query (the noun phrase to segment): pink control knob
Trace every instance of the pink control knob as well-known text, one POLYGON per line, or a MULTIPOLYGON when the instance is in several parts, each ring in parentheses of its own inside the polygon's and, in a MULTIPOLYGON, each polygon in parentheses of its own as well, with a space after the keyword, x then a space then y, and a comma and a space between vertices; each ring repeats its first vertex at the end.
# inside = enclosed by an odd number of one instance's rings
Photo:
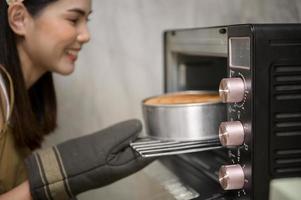
POLYGON ((242 189, 244 186, 245 178, 243 170, 241 166, 237 164, 235 165, 222 165, 219 171, 219 181, 221 185, 224 190, 229 190, 242 189))
POLYGON ((240 78, 225 78, 221 80, 219 87, 219 93, 223 103, 231 103, 240 102, 242 101, 244 97, 245 87, 244 81, 240 78))
POLYGON ((219 127, 219 137, 220 141, 223 146, 238 146, 243 144, 244 140, 244 129, 242 123, 239 121, 231 121, 227 122, 222 122, 219 127))

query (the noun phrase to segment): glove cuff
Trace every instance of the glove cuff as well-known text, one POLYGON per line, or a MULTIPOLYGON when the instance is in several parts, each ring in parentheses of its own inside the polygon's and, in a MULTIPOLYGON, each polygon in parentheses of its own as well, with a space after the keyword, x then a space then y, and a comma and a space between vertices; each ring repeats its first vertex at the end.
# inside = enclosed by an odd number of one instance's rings
POLYGON ((50 200, 64 200, 75 199, 70 189, 70 185, 69 185, 65 170, 61 158, 60 154, 56 147, 54 147, 47 149, 42 150, 34 153, 25 160, 25 162, 27 169, 29 180, 32 197, 35 200, 41 199, 50 200))

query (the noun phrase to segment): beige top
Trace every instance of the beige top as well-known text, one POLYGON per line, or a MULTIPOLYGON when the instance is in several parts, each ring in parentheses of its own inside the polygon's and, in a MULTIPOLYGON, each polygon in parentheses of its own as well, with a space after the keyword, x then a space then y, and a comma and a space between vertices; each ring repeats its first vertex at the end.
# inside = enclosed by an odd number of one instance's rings
POLYGON ((16 145, 14 138, 12 134, 12 130, 11 128, 7 128, 7 130, 0 135, 0 194, 4 193, 10 190, 26 180, 27 178, 24 161, 25 157, 29 155, 32 152, 27 148, 21 148, 16 145))
POLYGON ((0 194, 7 192, 21 183, 27 178, 24 161, 25 157, 31 153, 30 148, 20 148, 16 143, 13 134, 12 129, 9 124, 9 120, 11 115, 14 103, 13 85, 12 80, 9 74, 4 67, 0 66, 0 194), (6 79, 8 81, 3 81, 6 79))

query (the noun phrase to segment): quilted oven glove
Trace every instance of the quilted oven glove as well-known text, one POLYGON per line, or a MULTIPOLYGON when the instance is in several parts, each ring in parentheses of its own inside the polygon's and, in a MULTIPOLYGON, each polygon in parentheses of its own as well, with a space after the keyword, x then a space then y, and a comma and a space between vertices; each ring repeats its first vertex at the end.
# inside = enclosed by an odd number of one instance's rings
POLYGON ((141 169, 152 161, 139 157, 129 145, 130 142, 135 140, 142 127, 140 121, 136 120, 129 120, 115 125, 93 134, 70 140, 48 149, 38 151, 29 156, 25 161, 27 168, 31 192, 34 200, 58 200, 75 199, 76 194, 92 189, 104 186, 129 175, 141 169))

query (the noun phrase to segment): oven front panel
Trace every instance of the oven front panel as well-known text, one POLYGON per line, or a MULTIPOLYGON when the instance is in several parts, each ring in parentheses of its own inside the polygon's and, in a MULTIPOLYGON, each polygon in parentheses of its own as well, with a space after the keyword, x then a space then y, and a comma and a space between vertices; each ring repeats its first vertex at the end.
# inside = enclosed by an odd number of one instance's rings
POLYGON ((193 154, 181 155, 163 159, 166 164, 172 170, 188 184, 192 179, 186 177, 203 177, 197 181, 191 181, 191 186, 201 194, 204 194, 197 199, 235 199, 239 200, 246 199, 265 200, 269 198, 270 181, 275 178, 288 177, 301 177, 301 171, 301 122, 301 24, 249 24, 218 27, 167 31, 164 36, 165 92, 171 92, 185 90, 204 90, 219 91, 223 100, 227 103, 227 122, 220 124, 220 137, 225 149, 193 154), (209 188, 203 192, 207 182, 209 188), (234 132, 234 137, 230 132, 234 132))
MULTIPOLYGON (((165 51, 164 55, 165 69, 165 93, 186 90, 201 90, 218 92, 220 80, 227 76, 228 54, 228 48, 227 27, 212 27, 214 28, 175 30, 165 32, 164 37, 164 45, 165 51)), ((222 200, 229 199, 233 200, 233 193, 224 191, 220 186, 218 178, 218 172, 221 165, 232 162, 229 158, 227 149, 216 150, 191 154, 186 154, 162 158, 161 161, 181 179, 183 183, 187 184, 199 193, 198 200, 213 199, 218 199, 222 200)))
POLYGON ((228 50, 228 80, 230 81, 234 78, 242 81, 243 85, 243 90, 237 90, 242 97, 240 101, 227 103, 228 115, 228 122, 239 122, 243 128, 241 133, 243 136, 243 142, 234 144, 234 145, 228 147, 229 151, 229 157, 231 157, 231 164, 238 165, 242 168, 244 176, 244 184, 242 188, 234 190, 235 195, 237 199, 250 199, 252 195, 252 153, 253 147, 252 140, 253 142, 252 131, 252 112, 253 104, 252 106, 253 93, 252 88, 253 50, 253 38, 252 27, 249 25, 231 26, 228 29, 228 44, 229 42, 228 50))

